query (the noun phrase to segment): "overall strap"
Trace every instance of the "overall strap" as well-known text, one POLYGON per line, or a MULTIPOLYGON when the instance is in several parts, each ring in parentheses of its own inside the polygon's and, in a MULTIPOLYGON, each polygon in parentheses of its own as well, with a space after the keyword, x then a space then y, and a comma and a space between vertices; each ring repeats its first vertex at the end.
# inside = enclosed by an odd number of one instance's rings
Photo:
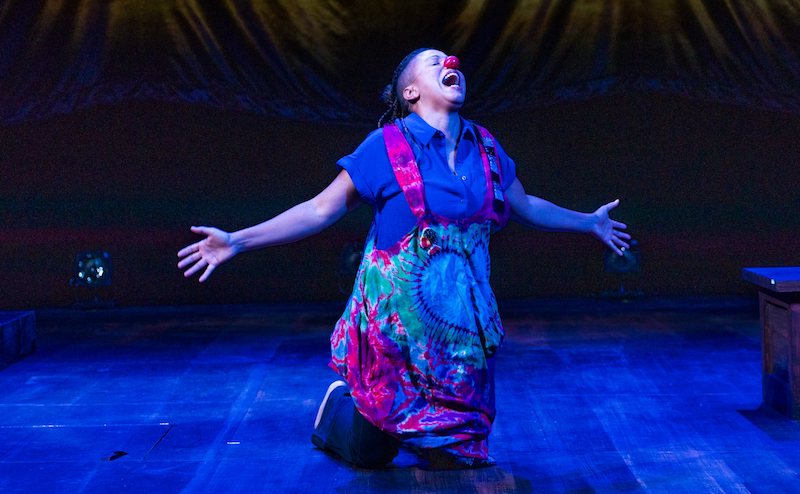
POLYGON ((425 216, 425 206, 423 182, 412 150, 406 139, 396 124, 388 124, 383 127, 383 136, 388 156, 396 178, 414 215, 419 219, 425 216))
POLYGON ((491 201, 493 218, 498 224, 503 225, 507 222, 510 213, 509 208, 506 202, 502 187, 502 177, 499 165, 499 160, 497 156, 495 140, 493 136, 483 127, 473 123, 476 135, 480 138, 481 147, 480 145, 481 156, 487 176, 486 203, 491 201))

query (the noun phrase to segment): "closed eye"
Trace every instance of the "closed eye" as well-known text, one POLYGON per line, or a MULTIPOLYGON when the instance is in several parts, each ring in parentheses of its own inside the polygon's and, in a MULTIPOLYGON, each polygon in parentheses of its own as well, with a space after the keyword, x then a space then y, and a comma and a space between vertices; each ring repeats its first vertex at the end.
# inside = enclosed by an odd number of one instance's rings
POLYGON ((442 58, 439 56, 435 55, 427 59, 431 62, 431 66, 433 66, 440 65, 442 62, 442 58))

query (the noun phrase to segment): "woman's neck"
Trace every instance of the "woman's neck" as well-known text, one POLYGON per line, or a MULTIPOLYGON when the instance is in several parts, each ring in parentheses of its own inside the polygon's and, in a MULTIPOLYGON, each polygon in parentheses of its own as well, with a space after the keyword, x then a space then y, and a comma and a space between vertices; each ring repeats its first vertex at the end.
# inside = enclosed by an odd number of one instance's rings
POLYGON ((456 112, 416 112, 420 117, 433 128, 441 131, 444 135, 446 140, 450 142, 455 142, 460 134, 461 126, 460 115, 456 112))

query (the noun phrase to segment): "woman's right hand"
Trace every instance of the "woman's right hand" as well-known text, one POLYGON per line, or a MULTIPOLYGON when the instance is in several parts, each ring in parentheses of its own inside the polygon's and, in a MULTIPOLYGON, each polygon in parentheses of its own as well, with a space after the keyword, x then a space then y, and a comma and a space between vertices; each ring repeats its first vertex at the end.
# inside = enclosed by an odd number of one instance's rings
POLYGON ((205 236, 205 238, 182 249, 178 253, 179 260, 178 269, 188 268, 184 272, 184 277, 190 277, 199 271, 205 269, 198 280, 203 283, 212 273, 216 267, 234 257, 237 253, 231 239, 231 234, 213 227, 193 226, 190 231, 205 236))

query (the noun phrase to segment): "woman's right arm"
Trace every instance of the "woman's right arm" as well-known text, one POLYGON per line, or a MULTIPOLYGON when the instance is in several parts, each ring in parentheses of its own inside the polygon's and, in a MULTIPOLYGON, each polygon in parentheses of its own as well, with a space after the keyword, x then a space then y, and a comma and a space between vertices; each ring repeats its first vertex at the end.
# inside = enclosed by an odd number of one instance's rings
POLYGON ((295 206, 273 218, 264 222, 229 234, 216 228, 199 226, 190 228, 193 232, 205 236, 205 238, 182 249, 178 253, 180 270, 185 268, 184 276, 189 277, 201 270, 205 269, 198 280, 204 282, 217 267, 241 252, 294 242, 318 233, 337 221, 362 201, 349 175, 345 170, 341 170, 333 182, 315 197, 295 206))

